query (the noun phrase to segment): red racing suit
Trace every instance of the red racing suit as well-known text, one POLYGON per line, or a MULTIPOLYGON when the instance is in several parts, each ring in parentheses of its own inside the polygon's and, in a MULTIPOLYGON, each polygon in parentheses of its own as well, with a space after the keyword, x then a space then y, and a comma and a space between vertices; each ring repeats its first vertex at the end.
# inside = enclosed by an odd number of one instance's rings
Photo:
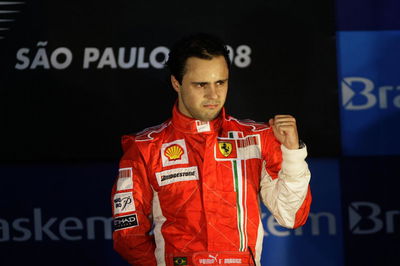
POLYGON ((181 114, 175 104, 172 118, 161 125, 147 129, 135 135, 123 136, 122 143, 124 154, 120 162, 119 174, 112 191, 113 230, 114 249, 132 265, 255 265, 259 265, 264 234, 260 211, 260 197, 281 226, 293 228, 303 225, 307 219, 311 202, 311 195, 309 187, 310 174, 305 158, 307 154, 305 147, 297 150, 289 150, 279 143, 274 136, 272 129, 265 124, 238 120, 230 116, 226 116, 223 108, 218 118, 208 122, 203 122, 189 118, 181 114))

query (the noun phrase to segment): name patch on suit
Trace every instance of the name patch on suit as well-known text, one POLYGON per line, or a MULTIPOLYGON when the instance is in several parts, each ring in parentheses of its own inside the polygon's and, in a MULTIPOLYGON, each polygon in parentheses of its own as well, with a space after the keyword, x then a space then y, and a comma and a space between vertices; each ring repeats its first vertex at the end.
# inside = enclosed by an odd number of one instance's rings
POLYGON ((199 178, 197 165, 193 167, 183 168, 172 169, 156 173, 157 181, 159 185, 159 186, 163 186, 177 182, 194 180, 198 180, 199 178))

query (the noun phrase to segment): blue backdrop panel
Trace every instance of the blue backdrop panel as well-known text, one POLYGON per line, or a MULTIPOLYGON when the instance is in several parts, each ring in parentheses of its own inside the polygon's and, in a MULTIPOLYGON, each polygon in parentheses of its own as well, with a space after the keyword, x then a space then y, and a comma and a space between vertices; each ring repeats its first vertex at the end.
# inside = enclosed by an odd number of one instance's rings
POLYGON ((301 229, 291 230, 284 229, 274 224, 269 212, 264 207, 262 211, 266 214, 263 219, 264 228, 267 234, 264 240, 264 247, 263 252, 262 265, 275 266, 280 266, 284 265, 291 266, 343 266, 342 231, 341 200, 340 195, 339 172, 339 162, 335 159, 308 159, 310 169, 312 173, 311 183, 311 187, 313 195, 313 201, 311 207, 311 213, 306 224, 301 229))
POLYGON ((400 79, 398 63, 400 59, 400 21, 399 16, 400 4, 399 0, 336 0, 337 12, 337 39, 341 126, 343 156, 341 163, 342 194, 344 215, 345 264, 349 266, 358 265, 374 265, 385 266, 400 265, 398 252, 400 243, 399 226, 400 216, 398 195, 399 179, 398 166, 400 161, 400 79))
POLYGON ((336 0, 337 14, 337 20, 336 22, 338 30, 377 30, 400 29, 399 11, 400 9, 400 1, 396 0, 336 0))
POLYGON ((374 157, 342 158, 341 167, 341 175, 344 185, 342 189, 343 195, 343 202, 346 209, 344 217, 344 241, 346 249, 346 265, 400 266, 400 203, 398 195, 399 181, 399 172, 400 156, 379 156, 374 157))
POLYGON ((400 107, 400 79, 398 63, 400 59, 400 31, 355 31, 347 32, 338 32, 338 44, 339 74, 341 101, 342 147, 344 155, 400 155, 400 107))
MULTIPOLYGON (((49 265, 86 265, 112 266, 127 265, 112 249, 110 211, 110 192, 118 167, 118 163, 104 163, 100 164, 46 164, 4 165, 0 166, 0 174, 3 178, 0 188, 0 266, 35 264, 44 266, 49 265)), ((309 164, 313 174, 312 183, 313 197, 312 216, 304 227, 295 231, 284 229, 276 225, 269 213, 263 208, 263 221, 266 234, 262 261, 264 265, 275 266, 330 265, 335 266, 342 265, 341 238, 342 240, 338 172, 338 164, 337 160, 312 159, 309 164)))
POLYGON ((117 164, 106 164, 17 164, 0 166, 0 175, 2 179, 0 189, 0 265, 4 266, 19 265, 75 265, 79 266, 96 265, 102 266, 117 265, 126 265, 112 249, 111 234, 111 222, 110 191, 117 169, 117 164))

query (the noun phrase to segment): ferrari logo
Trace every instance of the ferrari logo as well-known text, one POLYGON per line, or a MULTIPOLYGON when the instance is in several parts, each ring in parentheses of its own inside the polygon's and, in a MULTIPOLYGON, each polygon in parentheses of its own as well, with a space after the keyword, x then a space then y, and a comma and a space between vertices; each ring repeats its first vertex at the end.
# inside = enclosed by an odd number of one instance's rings
POLYGON ((232 150, 232 144, 228 142, 219 142, 218 144, 220 152, 221 152, 221 154, 225 156, 226 157, 227 157, 231 154, 232 150))

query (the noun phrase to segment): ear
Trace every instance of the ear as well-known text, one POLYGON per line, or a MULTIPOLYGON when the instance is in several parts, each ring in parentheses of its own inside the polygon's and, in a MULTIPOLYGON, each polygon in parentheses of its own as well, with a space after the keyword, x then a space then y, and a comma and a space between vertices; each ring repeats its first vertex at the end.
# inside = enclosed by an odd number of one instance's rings
POLYGON ((175 91, 179 93, 180 91, 181 86, 177 79, 172 75, 171 76, 171 83, 175 91))

